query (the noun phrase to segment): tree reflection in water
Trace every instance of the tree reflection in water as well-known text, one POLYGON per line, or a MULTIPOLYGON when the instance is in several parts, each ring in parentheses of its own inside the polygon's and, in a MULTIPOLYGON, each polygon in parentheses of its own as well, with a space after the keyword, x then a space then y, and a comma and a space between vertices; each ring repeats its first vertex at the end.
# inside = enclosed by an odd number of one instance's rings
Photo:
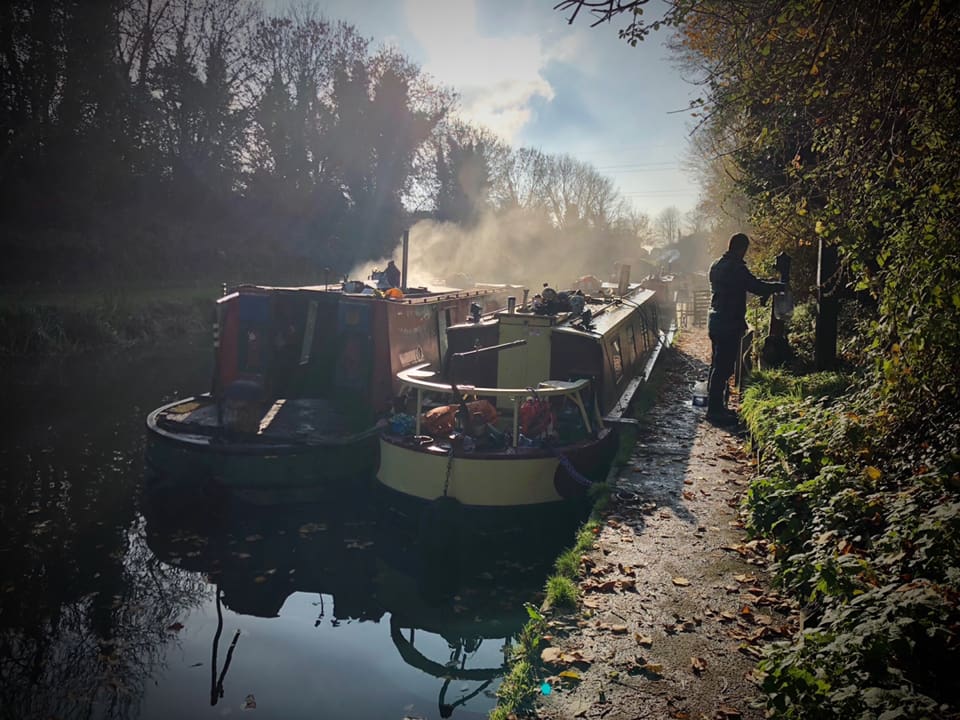
MULTIPOLYGON (((209 637, 211 705, 221 700, 234 647, 243 654, 243 637, 222 635, 221 603, 236 614, 275 618, 290 595, 297 592, 316 594, 324 614, 324 596, 334 599, 328 622, 390 619, 390 629, 373 653, 392 647, 393 660, 436 680, 436 705, 442 718, 492 692, 504 671, 504 652, 489 654, 491 642, 505 647, 526 621, 523 604, 541 590, 549 564, 559 547, 573 536, 572 527, 545 523, 514 533, 505 544, 448 537, 426 544, 418 526, 383 522, 372 502, 251 508, 240 505, 209 508, 187 497, 175 497, 166 516, 147 503, 142 519, 137 506, 139 471, 127 459, 87 455, 92 471, 78 484, 64 471, 45 466, 36 456, 26 457, 17 475, 30 481, 0 486, 0 547, 4 571, 0 595, 0 715, 4 718, 83 718, 126 719, 146 714, 145 691, 164 672, 171 645, 180 646, 178 619, 195 608, 217 607, 218 630, 209 637), (450 654, 438 661, 429 657, 440 639, 450 654), (548 542, 544 529, 553 529, 557 538, 548 542)), ((336 648, 316 648, 336 662, 336 648)))
POLYGON ((0 702, 5 718, 131 718, 139 715, 139 703, 147 681, 160 670, 166 644, 177 642, 174 622, 186 608, 199 606, 211 593, 203 578, 158 561, 146 545, 142 522, 136 521, 128 528, 91 527, 82 533, 60 534, 50 523, 39 535, 17 538, 15 530, 7 547, 23 547, 22 564, 32 564, 37 572, 19 575, 19 582, 28 585, 4 592, 2 608, 3 627, 0 633, 0 702), (93 542, 99 556, 91 568, 68 552, 75 543, 93 542))

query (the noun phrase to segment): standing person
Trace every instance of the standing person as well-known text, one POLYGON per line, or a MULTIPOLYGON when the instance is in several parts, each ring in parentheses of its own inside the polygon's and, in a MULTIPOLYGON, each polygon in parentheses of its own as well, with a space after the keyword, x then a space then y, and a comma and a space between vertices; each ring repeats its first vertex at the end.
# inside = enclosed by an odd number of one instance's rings
POLYGON ((400 286, 401 280, 401 272, 392 259, 391 261, 390 259, 384 272, 385 274, 385 278, 390 288, 396 288, 400 286))
POLYGON ((743 334, 747 328, 745 320, 747 292, 766 298, 785 289, 784 283, 763 281, 755 277, 743 261, 749 245, 748 235, 738 232, 730 238, 727 251, 711 265, 709 273, 712 294, 708 325, 708 331, 712 346, 710 374, 708 384, 708 402, 707 419, 713 422, 725 424, 735 424, 737 416, 725 407, 725 390, 730 377, 733 373, 743 334))

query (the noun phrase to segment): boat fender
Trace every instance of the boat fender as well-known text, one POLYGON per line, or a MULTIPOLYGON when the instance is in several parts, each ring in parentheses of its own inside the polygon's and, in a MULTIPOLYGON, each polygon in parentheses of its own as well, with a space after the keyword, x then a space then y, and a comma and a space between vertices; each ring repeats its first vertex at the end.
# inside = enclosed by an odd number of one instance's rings
POLYGON ((414 434, 416 426, 416 422, 414 417, 406 413, 396 413, 389 419, 389 427, 392 434, 403 436, 409 436, 414 434))

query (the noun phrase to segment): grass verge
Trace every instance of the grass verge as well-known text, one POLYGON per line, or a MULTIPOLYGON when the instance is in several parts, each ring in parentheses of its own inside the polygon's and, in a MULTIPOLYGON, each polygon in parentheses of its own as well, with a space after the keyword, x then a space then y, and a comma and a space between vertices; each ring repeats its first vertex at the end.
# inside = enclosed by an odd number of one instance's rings
POLYGON ((0 355, 11 357, 30 357, 60 354, 101 347, 126 345, 145 340, 176 336, 209 329, 213 313, 213 300, 221 294, 217 291, 188 288, 179 290, 163 289, 154 293, 141 289, 133 293, 93 291, 5 297, 0 302, 0 355))

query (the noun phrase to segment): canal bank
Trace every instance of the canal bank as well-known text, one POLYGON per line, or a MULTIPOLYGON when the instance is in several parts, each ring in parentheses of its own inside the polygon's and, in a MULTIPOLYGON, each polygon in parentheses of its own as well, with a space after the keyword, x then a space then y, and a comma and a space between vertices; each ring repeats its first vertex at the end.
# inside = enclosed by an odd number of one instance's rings
POLYGON ((577 608, 574 612, 547 611, 545 637, 539 648, 543 684, 533 717, 556 719, 581 717, 620 720, 639 718, 761 718, 765 715, 753 702, 757 695, 755 668, 762 644, 794 634, 799 619, 794 607, 770 588, 765 543, 747 540, 738 510, 752 469, 743 448, 743 438, 708 423, 690 400, 693 383, 706 376, 709 342, 703 329, 685 331, 663 359, 663 378, 655 405, 644 416, 630 460, 615 477, 609 502, 601 511, 593 545, 581 556, 577 608))
POLYGON ((60 290, 0 287, 0 357, 33 358, 60 356, 69 353, 160 342, 209 331, 213 319, 214 301, 220 294, 220 288, 109 288, 77 288, 60 290))

